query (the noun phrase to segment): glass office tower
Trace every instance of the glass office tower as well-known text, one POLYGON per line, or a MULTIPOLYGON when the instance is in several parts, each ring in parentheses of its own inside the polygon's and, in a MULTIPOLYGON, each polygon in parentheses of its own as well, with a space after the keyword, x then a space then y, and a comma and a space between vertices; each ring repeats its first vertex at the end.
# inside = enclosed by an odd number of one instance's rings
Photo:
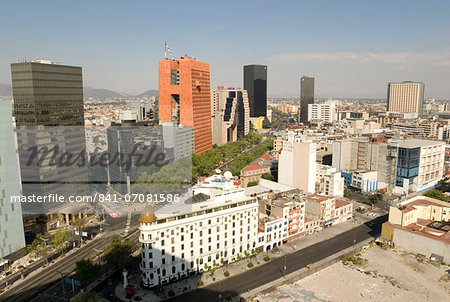
MULTIPOLYGON (((38 60, 34 62, 23 62, 11 64, 11 69, 13 93, 13 115, 16 121, 18 147, 21 171, 22 187, 24 196, 58 194, 66 196, 87 194, 88 190, 87 166, 83 160, 87 159, 84 124, 82 68, 73 66, 60 65, 44 60, 38 60)), ((37 214, 46 214, 50 208, 54 208, 56 204, 38 204, 26 203, 23 207, 24 213, 37 214)))
POLYGON ((0 141, 3 143, 0 143, 0 224, 1 228, 0 235, 0 259, 24 247, 25 247, 24 229, 23 227, 21 206, 20 203, 11 203, 11 196, 21 196, 20 183, 20 173, 18 156, 16 152, 16 137, 13 126, 13 120, 11 115, 12 109, 12 105, 11 101, 4 100, 0 100, 0 141))

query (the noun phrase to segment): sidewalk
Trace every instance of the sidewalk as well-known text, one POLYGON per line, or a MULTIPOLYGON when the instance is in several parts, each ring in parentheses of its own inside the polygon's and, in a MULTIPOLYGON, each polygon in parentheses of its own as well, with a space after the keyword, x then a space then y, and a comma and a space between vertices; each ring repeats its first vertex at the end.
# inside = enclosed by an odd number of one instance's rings
MULTIPOLYGON (((31 271, 27 271, 29 272, 24 275, 24 278, 20 278, 15 281, 11 283, 6 287, 4 292, 6 292, 12 288, 14 288, 25 282, 25 283, 28 282, 29 278, 36 275, 40 274, 43 270, 45 270, 49 268, 53 265, 58 263, 62 260, 77 252, 86 245, 104 236, 103 234, 98 234, 97 236, 92 239, 86 240, 85 239, 80 247, 73 248, 66 253, 65 253, 49 262, 45 265, 42 265, 35 269, 31 271)), ((36 261, 42 261, 42 259, 40 259, 36 261)), ((25 267, 24 270, 27 270, 27 267, 25 267)), ((3 279, 2 282, 6 282, 3 279)))
POLYGON ((155 290, 144 289, 140 287, 140 275, 137 273, 130 275, 128 283, 135 286, 135 295, 130 299, 126 298, 125 290, 122 282, 115 288, 116 297, 123 301, 133 300, 138 297, 145 301, 160 301, 168 298, 168 294, 171 290, 177 295, 189 291, 206 286, 219 281, 225 279, 224 273, 228 270, 230 276, 237 275, 250 269, 247 265, 251 262, 254 267, 264 264, 264 257, 268 256, 271 259, 277 258, 305 248, 325 240, 330 239, 340 234, 350 230, 366 222, 362 219, 357 219, 358 223, 352 220, 327 228, 308 236, 291 241, 281 246, 276 250, 265 251, 258 254, 230 264, 227 267, 223 266, 198 275, 163 286, 163 291, 160 293, 155 290), (202 286, 197 285, 200 280, 203 282, 202 286))

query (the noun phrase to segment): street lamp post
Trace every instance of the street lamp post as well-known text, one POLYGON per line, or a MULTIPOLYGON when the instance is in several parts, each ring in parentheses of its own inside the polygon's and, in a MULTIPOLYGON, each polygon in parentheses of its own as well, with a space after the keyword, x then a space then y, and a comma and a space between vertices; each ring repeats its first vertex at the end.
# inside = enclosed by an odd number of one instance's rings
POLYGON ((284 259, 284 279, 286 276, 286 260, 287 256, 285 254, 284 259))

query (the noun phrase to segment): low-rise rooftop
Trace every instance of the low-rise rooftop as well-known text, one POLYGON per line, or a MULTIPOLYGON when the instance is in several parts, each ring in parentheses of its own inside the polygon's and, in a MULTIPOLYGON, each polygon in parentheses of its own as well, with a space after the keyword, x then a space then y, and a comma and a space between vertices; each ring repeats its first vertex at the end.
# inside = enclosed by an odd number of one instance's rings
POLYGON ((351 203, 341 200, 337 199, 335 202, 335 208, 340 208, 351 204, 351 203))
POLYGON ((320 202, 318 203, 323 202, 328 200, 332 198, 330 197, 317 194, 312 194, 304 197, 304 199, 311 201, 320 202))
POLYGON ((390 142, 393 143, 398 143, 398 146, 402 148, 413 148, 424 147, 428 147, 436 145, 445 144, 445 142, 441 141, 428 140, 414 139, 406 139, 402 140, 394 140, 390 142))

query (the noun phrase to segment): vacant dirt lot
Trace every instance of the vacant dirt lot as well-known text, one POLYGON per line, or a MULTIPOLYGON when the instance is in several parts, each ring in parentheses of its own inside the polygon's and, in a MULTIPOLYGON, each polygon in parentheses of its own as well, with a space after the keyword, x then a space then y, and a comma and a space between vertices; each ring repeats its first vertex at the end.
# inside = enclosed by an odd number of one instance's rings
POLYGON ((292 285, 281 286, 278 291, 265 296, 259 295, 256 299, 261 302, 276 301, 280 302, 299 301, 401 301, 409 302, 416 301, 450 301, 450 266, 437 264, 401 250, 384 250, 378 247, 373 247, 365 251, 327 268, 292 285))

